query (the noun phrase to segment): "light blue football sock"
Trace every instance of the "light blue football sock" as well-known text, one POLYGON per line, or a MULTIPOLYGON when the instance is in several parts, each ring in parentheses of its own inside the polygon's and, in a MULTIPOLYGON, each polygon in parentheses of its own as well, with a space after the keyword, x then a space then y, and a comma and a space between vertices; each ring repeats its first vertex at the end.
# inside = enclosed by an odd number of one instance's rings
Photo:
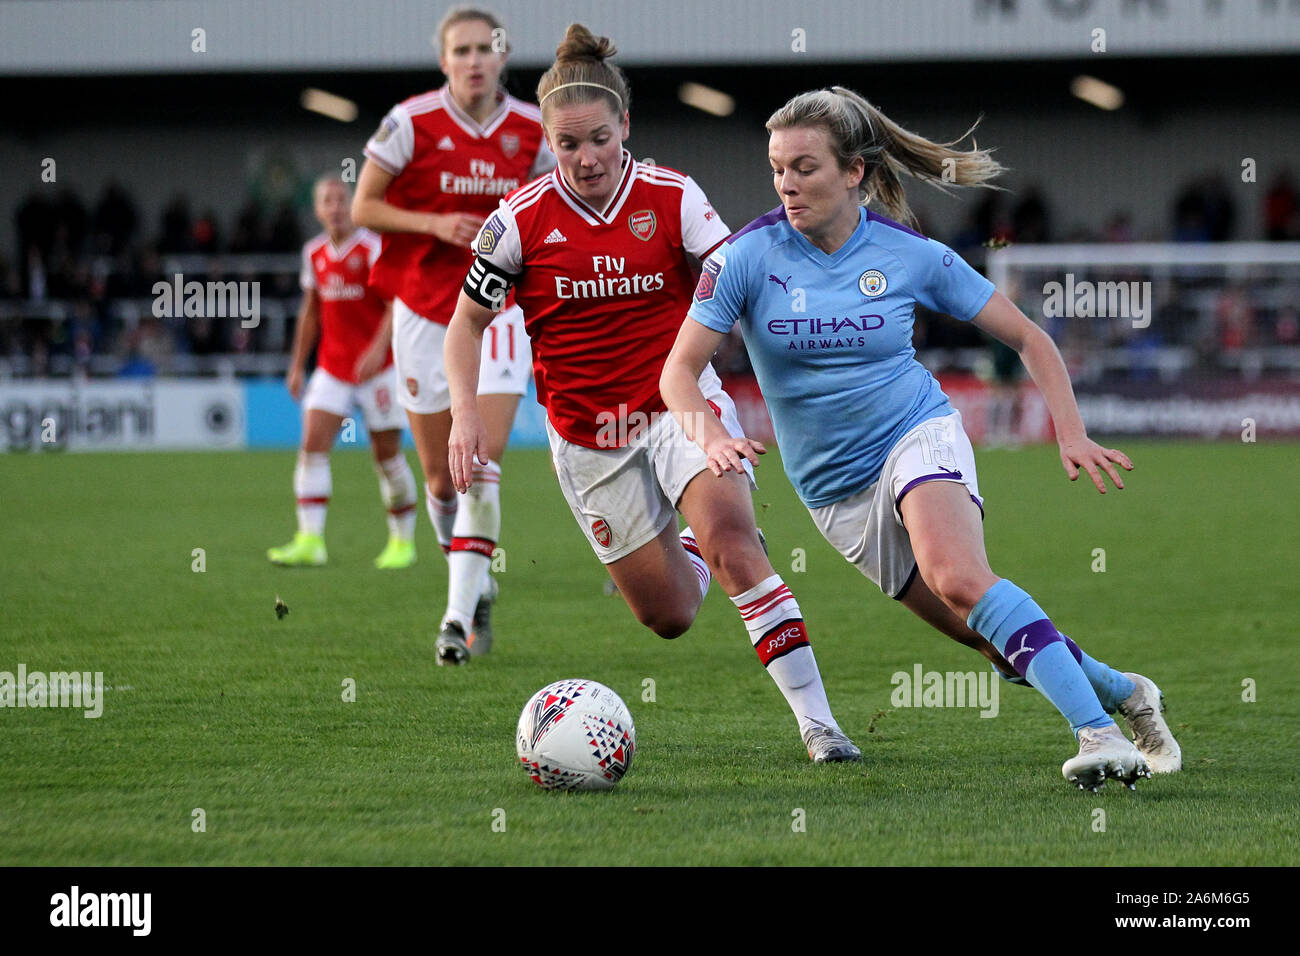
POLYGON ((1106 713, 1090 681, 1064 640, 1041 609, 1026 592, 1007 579, 1000 579, 977 602, 967 621, 968 626, 989 640, 1017 671, 1045 696, 1062 714, 1076 734, 1081 727, 1104 727, 1115 723, 1106 713))
POLYGON ((1084 652, 1079 647, 1069 636, 1062 634, 1063 639, 1087 677, 1106 713, 1113 714, 1119 705, 1134 692, 1135 686, 1133 681, 1109 666, 1092 658, 1084 652))
MULTIPOLYGON (((1135 686, 1133 681, 1109 666, 1090 657, 1066 634, 1059 632, 1087 677, 1106 713, 1113 714, 1121 703, 1133 693, 1135 686)), ((1019 686, 1033 686, 1022 676, 1009 677, 994 665, 990 664, 991 668, 1006 682, 1019 686)))

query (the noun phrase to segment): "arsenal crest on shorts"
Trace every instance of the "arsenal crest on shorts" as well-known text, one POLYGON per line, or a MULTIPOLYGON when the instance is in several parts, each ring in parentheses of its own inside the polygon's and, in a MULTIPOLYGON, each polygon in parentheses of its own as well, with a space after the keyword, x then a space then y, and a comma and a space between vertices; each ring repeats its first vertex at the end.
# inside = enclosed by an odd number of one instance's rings
POLYGON ((507 158, 512 158, 518 153, 520 146, 520 140, 518 135, 510 133, 502 133, 499 139, 501 150, 507 158))
POLYGON ((413 397, 418 396, 418 381, 413 377, 408 377, 406 380, 406 385, 409 392, 413 397))
POLYGON ((607 522, 603 519, 596 519, 591 526, 593 534, 596 540, 602 548, 609 548, 612 540, 612 532, 607 522))
POLYGON ((632 213, 628 218, 628 226, 635 237, 647 242, 654 234, 657 223, 653 210, 642 210, 632 213))

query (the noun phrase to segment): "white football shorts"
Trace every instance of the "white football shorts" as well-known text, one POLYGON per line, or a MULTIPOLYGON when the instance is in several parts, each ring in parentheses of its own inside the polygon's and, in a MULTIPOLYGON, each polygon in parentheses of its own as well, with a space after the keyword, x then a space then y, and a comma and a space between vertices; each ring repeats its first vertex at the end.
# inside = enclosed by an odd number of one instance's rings
POLYGON ((371 432, 399 430, 406 425, 406 417, 396 402, 396 377, 393 365, 389 366, 366 381, 357 385, 341 380, 319 367, 314 370, 308 382, 303 401, 304 410, 318 409, 345 418, 351 415, 357 406, 361 409, 366 428, 371 432))
MULTIPOLYGON (((451 404, 449 386, 445 370, 443 350, 447 327, 414 313, 400 298, 393 301, 393 353, 399 387, 398 400, 402 407, 418 414, 432 414, 448 410, 451 404)), ((532 371, 531 347, 525 330, 522 310, 516 305, 498 314, 483 335, 478 394, 524 394, 532 371)))
POLYGON ((979 494, 973 449, 963 427, 960 412, 930 419, 908 431, 890 451, 878 480, 863 491, 823 507, 808 509, 816 525, 830 544, 889 596, 900 599, 916 572, 917 565, 899 509, 902 497, 919 484, 929 481, 952 481, 965 485, 973 501, 983 513, 983 500, 979 494))
MULTIPOLYGON (((559 484, 574 516, 598 558, 606 565, 621 559, 652 540, 677 516, 675 506, 691 479, 708 468, 705 453, 685 432, 669 412, 652 415, 650 424, 624 446, 610 449, 593 449, 567 441, 547 421, 547 429, 559 484)), ((743 437, 734 403, 709 365, 699 379, 703 394, 718 408, 720 421, 732 436, 743 437)), ((753 488, 752 468, 747 460, 744 467, 753 488)))

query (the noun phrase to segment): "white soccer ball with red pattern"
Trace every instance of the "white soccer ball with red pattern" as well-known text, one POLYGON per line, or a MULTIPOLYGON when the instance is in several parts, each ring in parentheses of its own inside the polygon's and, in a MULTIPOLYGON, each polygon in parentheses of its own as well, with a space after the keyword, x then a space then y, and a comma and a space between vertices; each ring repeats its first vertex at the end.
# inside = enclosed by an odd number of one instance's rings
POLYGON ((517 754, 525 771, 538 786, 548 790, 604 790, 614 787, 630 767, 635 749, 635 729, 631 715, 623 701, 609 688, 595 681, 571 679, 556 682, 536 692, 524 707, 517 726, 517 754))

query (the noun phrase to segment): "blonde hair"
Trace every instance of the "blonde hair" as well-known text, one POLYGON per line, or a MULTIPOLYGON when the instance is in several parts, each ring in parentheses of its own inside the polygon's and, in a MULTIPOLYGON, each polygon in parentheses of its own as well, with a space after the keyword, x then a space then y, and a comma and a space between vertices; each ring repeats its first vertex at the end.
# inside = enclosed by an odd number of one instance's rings
POLYGON ((564 38, 557 48, 555 62, 540 79, 537 89, 537 98, 544 111, 554 106, 580 105, 605 100, 620 118, 630 105, 630 92, 626 78, 621 69, 607 60, 618 51, 608 37, 596 37, 583 25, 575 23, 568 27, 564 38))
POLYGON ((321 175, 314 181, 312 191, 313 203, 315 203, 320 194, 325 187, 331 185, 336 184, 342 187, 346 195, 350 200, 352 196, 352 190, 348 183, 346 183, 338 173, 326 173, 321 175))
POLYGON ((991 156, 992 150, 980 150, 972 139, 972 148, 966 151, 951 149, 972 133, 978 120, 960 138, 948 143, 936 143, 902 128, 856 92, 839 86, 798 94, 770 116, 765 127, 770 132, 789 128, 820 127, 827 131, 830 144, 842 169, 848 169, 855 157, 864 160, 864 175, 859 187, 859 202, 864 205, 877 198, 890 217, 909 224, 915 223, 900 177, 904 171, 945 191, 949 185, 1000 188, 989 182, 1006 169, 991 156))
MULTIPOLYGON (((446 38, 448 31, 454 26, 466 21, 481 21, 485 23, 494 31, 503 29, 503 25, 493 13, 482 9, 468 6, 457 6, 451 8, 446 12, 437 25, 436 32, 439 42, 439 56, 445 55, 446 38)), ((509 51, 508 42, 505 51, 509 51)))

